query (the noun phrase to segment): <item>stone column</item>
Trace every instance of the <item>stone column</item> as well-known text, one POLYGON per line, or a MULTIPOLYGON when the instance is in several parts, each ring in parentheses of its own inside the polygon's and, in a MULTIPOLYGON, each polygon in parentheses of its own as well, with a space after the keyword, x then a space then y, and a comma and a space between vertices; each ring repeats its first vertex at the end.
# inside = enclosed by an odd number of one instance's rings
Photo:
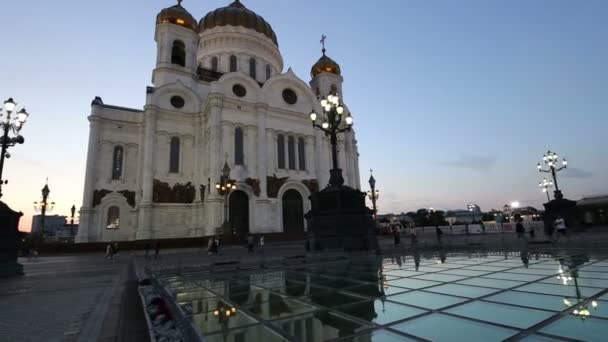
POLYGON ((212 235, 216 233, 217 229, 221 228, 223 216, 222 207, 223 209, 223 199, 214 188, 214 184, 220 180, 220 176, 223 160, 223 154, 224 150, 222 142, 221 118, 221 114, 223 105, 223 95, 217 94, 212 94, 208 100, 209 112, 208 127, 209 137, 208 141, 209 171, 209 176, 211 183, 211 187, 207 201, 206 210, 207 226, 206 224, 204 235, 212 235))
POLYGON ((316 165, 314 156, 315 152, 315 140, 314 136, 306 136, 305 141, 305 150, 306 166, 307 174, 310 175, 314 175, 316 170, 316 165))
POLYGON ((201 124, 202 120, 200 115, 196 115, 194 122, 194 137, 193 146, 194 160, 193 169, 194 185, 196 190, 195 195, 195 199, 194 204, 200 205, 202 200, 200 195, 199 186, 204 183, 202 179, 201 155, 201 149, 200 151, 201 142, 203 138, 201 124))
POLYGON ((268 168, 273 169, 272 165, 274 165, 272 159, 270 159, 272 155, 268 142, 273 140, 270 134, 271 133, 266 131, 267 127, 267 115, 268 105, 263 103, 256 103, 257 121, 257 139, 258 137, 257 146, 257 176, 260 182, 260 199, 267 199, 267 182, 268 168))
POLYGON ((139 214, 138 227, 136 235, 136 239, 150 239, 154 237, 152 226, 153 192, 153 183, 155 167, 154 161, 156 145, 156 135, 157 113, 155 108, 150 108, 144 112, 144 148, 142 186, 143 193, 141 202, 139 206, 139 214))
POLYGON ((99 158, 97 154, 99 147, 98 145, 100 132, 100 119, 92 115, 88 117, 90 124, 90 131, 88 145, 84 188, 83 201, 80 211, 80 220, 78 234, 76 238, 76 242, 91 242, 91 236, 95 233, 93 225, 94 224, 93 220, 95 211, 93 207, 93 196, 96 184, 96 169, 99 158))

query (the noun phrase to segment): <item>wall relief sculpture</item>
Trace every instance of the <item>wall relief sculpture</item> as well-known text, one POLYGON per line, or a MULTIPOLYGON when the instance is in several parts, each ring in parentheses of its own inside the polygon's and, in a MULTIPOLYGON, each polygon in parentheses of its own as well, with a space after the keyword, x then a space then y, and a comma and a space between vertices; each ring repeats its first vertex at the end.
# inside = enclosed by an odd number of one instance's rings
POLYGON ((99 189, 101 190, 94 190, 93 197, 93 201, 92 206, 95 207, 100 204, 102 199, 108 194, 112 192, 112 191, 104 189, 99 189))
POLYGON ((245 184, 249 185, 252 189, 253 192, 256 197, 259 197, 260 193, 260 183, 259 179, 250 178, 246 178, 248 179, 245 179, 245 184))
POLYGON ((181 184, 177 183, 172 187, 167 183, 154 179, 153 188, 153 203, 193 203, 195 196, 195 187, 189 181, 185 184, 181 184))
POLYGON ((205 185, 201 185, 203 184, 199 185, 200 199, 203 203, 205 198, 205 193, 206 189, 205 185))
POLYGON ((267 176, 267 193, 269 198, 277 198, 278 192, 282 185, 286 182, 289 177, 279 178, 274 173, 273 176, 267 176))
POLYGON ((124 190, 122 191, 118 191, 118 193, 122 194, 125 198, 127 202, 131 207, 135 208, 135 200, 136 194, 134 191, 124 190))
POLYGON ((308 189, 311 194, 315 193, 319 191, 319 184, 317 179, 310 179, 308 180, 302 180, 302 182, 308 189))

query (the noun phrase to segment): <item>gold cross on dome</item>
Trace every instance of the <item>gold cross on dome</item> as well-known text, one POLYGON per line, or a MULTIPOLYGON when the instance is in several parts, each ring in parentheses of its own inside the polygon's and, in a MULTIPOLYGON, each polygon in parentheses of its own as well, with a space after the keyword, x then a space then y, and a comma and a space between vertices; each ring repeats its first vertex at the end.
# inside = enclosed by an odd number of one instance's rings
POLYGON ((373 172, 373 169, 370 169, 370 174, 374 173, 373 172))
POLYGON ((325 36, 327 35, 322 34, 322 38, 321 38, 320 42, 322 45, 322 51, 324 55, 326 50, 325 47, 325 41, 327 37, 325 36))
POLYGON ((184 0, 177 0, 178 5, 181 6, 181 2, 184 0))

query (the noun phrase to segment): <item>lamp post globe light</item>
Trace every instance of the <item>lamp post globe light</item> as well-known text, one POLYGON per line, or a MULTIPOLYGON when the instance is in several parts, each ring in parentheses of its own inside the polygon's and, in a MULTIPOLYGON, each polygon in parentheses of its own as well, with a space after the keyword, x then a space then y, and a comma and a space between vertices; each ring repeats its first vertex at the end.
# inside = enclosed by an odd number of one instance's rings
POLYGON ((45 221, 45 217, 47 212, 51 212, 54 208, 56 202, 49 202, 49 198, 50 190, 48 186, 48 179, 47 182, 41 191, 42 195, 42 199, 41 202, 33 202, 34 209, 36 212, 40 212, 40 236, 44 237, 45 221))
POLYGON ((309 116, 311 120, 313 128, 321 129, 330 139, 332 155, 332 168, 330 171, 330 178, 329 182, 330 186, 341 186, 345 183, 342 175, 342 171, 339 167, 337 153, 337 134, 350 131, 354 120, 350 114, 344 115, 344 107, 337 93, 332 93, 325 97, 321 98, 319 102, 322 109, 323 114, 319 115, 313 110, 309 116), (316 123, 319 118, 322 124, 316 123))
POLYGON ((548 167, 548 169, 544 169, 540 163, 537 164, 538 171, 542 173, 547 173, 551 174, 555 188, 554 195, 555 199, 562 199, 563 195, 559 188, 557 180, 557 173, 562 170, 566 169, 568 164, 567 160, 564 157, 561 162, 561 166, 559 166, 559 159, 558 154, 549 150, 543 157, 543 161, 548 167))
POLYGON ((367 195, 371 201, 372 203, 373 208, 373 213, 374 221, 376 220, 377 216, 377 205, 376 201, 378 200, 379 196, 379 190, 375 189, 376 180, 375 179, 372 174, 373 170, 370 169, 370 177, 369 179, 370 189, 371 190, 367 191, 367 195))
POLYGON ((549 181, 545 178, 543 178, 543 180, 539 182, 539 187, 541 188, 542 192, 546 194, 548 201, 550 201, 549 189, 553 186, 553 182, 549 181))
POLYGON ((17 104, 11 97, 8 100, 4 101, 3 110, 0 110, 0 127, 2 130, 2 136, 0 141, 1 145, 0 160, 0 197, 2 196, 1 185, 7 183, 7 181, 2 179, 2 175, 5 158, 10 158, 10 154, 7 151, 9 147, 24 143, 24 138, 19 134, 28 118, 29 114, 24 107, 17 111, 17 104))
POLYGON ((224 196, 224 218, 222 226, 216 233, 216 235, 224 234, 227 238, 231 233, 235 233, 230 229, 230 225, 228 215, 228 201, 230 193, 237 188, 236 184, 230 180, 230 174, 231 170, 228 164, 227 159, 228 157, 226 155, 226 160, 221 173, 220 181, 215 184, 216 189, 220 195, 224 196))

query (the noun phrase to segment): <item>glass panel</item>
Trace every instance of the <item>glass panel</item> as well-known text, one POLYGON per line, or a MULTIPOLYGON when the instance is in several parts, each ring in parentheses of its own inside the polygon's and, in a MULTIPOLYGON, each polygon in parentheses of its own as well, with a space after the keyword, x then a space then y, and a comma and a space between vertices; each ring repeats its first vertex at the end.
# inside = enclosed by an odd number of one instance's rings
MULTIPOLYGON (((513 291, 506 292, 491 296, 483 299, 485 300, 531 307, 549 310, 561 311, 567 308, 563 301, 563 297, 539 294, 535 294, 513 291)), ((571 302, 575 302, 575 300, 571 300, 571 302)))
POLYGON ((520 340, 522 342, 560 342, 564 340, 562 340, 554 339, 538 335, 530 335, 532 336, 528 336, 520 340))
POLYGON ((364 301, 367 298, 358 297, 337 292, 326 292, 319 295, 312 295, 308 300, 312 303, 329 308, 341 305, 346 304, 364 301))
POLYGON ((415 289, 423 288, 427 287, 442 284, 439 282, 431 281, 427 280, 423 280, 408 278, 400 278, 402 279, 398 279, 391 281, 391 285, 393 285, 406 288, 415 289))
POLYGON ((476 298, 493 293, 500 291, 495 289, 486 288, 454 284, 446 284, 426 289, 428 291, 460 296, 472 298, 476 298))
POLYGON ((345 288, 344 291, 352 292, 359 295, 371 297, 376 298, 382 295, 391 295, 399 293, 403 293, 411 290, 395 286, 385 285, 379 289, 379 285, 373 284, 363 285, 353 287, 345 288))
POLYGON ((335 308, 336 310, 368 322, 371 322, 382 325, 419 315, 429 311, 390 302, 385 300, 376 299, 378 300, 368 301, 351 305, 343 306, 335 308))
POLYGON ((397 302, 435 310, 466 301, 468 299, 444 295, 419 291, 414 291, 406 293, 390 296, 386 299, 397 302))
MULTIPOLYGON (((576 290, 575 286, 570 286, 558 285, 539 283, 534 283, 519 288, 516 290, 522 291, 556 295, 565 296, 576 296, 576 290)), ((601 289, 578 286, 581 296, 585 297, 589 297, 603 290, 601 289)))
POLYGON ((538 280, 547 277, 543 275, 535 275, 521 274, 502 272, 500 273, 495 273, 482 276, 482 278, 488 278, 503 279, 510 280, 525 281, 525 282, 538 280))
MULTIPOLYGON (((594 287, 601 288, 603 289, 608 288, 608 279, 579 278, 577 280, 579 286, 594 287)), ((546 279, 541 280, 542 283, 547 283, 559 285, 563 285, 563 281, 555 277, 551 277, 546 279)))
POLYGON ((230 330, 225 333, 218 333, 205 336, 205 340, 209 342, 214 342, 237 341, 239 336, 243 336, 245 337, 244 341, 261 341, 276 342, 289 341, 270 329, 260 324, 255 325, 244 328, 239 328, 230 330))
POLYGON ((390 271, 384 272, 386 274, 403 277, 407 277, 411 276, 420 275, 420 272, 411 271, 405 270, 394 270, 390 271))
POLYGON ((524 282, 506 280, 502 280, 485 278, 474 278, 472 279, 468 279, 456 282, 460 284, 489 287, 494 288, 505 289, 510 288, 524 284, 524 282))
POLYGON ((461 276, 478 276, 490 273, 488 271, 484 271, 468 270, 458 269, 460 270, 451 270, 440 272, 440 274, 463 275, 461 276))
POLYGON ((412 342, 416 341, 416 340, 390 332, 383 330, 374 330, 374 331, 363 334, 339 340, 341 342, 345 341, 352 342, 412 342))
POLYGON ((569 315, 555 322, 540 330, 540 332, 573 339, 588 341, 605 341, 608 334, 608 320, 601 320, 592 318, 588 318, 584 320, 572 315, 569 315))
POLYGON ((293 324, 298 321, 305 321, 312 318, 312 324, 305 324, 303 332, 304 336, 294 336, 293 340, 301 341, 305 341, 309 335, 314 338, 307 340, 318 341, 323 341, 340 337, 356 334, 373 326, 365 324, 329 312, 325 310, 320 310, 313 313, 292 317, 284 320, 272 321, 271 324, 279 328, 286 324, 293 324))
POLYGON ((460 276, 444 274, 434 273, 432 274, 428 274, 414 277, 412 278, 419 279, 437 281, 444 282, 448 282, 455 281, 467 278, 466 276, 460 276))
POLYGON ((476 319, 515 327, 524 329, 532 326, 554 315, 555 314, 551 312, 529 309, 506 305, 477 301, 465 304, 446 310, 446 312, 462 316, 476 319))
POLYGON ((433 341, 482 341, 486 342, 501 341, 517 333, 516 330, 509 329, 490 325, 440 314, 436 314, 438 313, 423 317, 391 326, 391 328, 413 335, 433 341))
POLYGON ((199 328, 204 335, 222 330, 240 327, 257 323, 257 321, 248 315, 238 311, 234 315, 224 320, 219 317, 214 316, 212 311, 193 315, 193 321, 199 328))
POLYGON ((604 279, 608 279, 608 273, 596 272, 592 272, 580 271, 579 273, 578 271, 579 277, 586 278, 593 278, 604 279))

